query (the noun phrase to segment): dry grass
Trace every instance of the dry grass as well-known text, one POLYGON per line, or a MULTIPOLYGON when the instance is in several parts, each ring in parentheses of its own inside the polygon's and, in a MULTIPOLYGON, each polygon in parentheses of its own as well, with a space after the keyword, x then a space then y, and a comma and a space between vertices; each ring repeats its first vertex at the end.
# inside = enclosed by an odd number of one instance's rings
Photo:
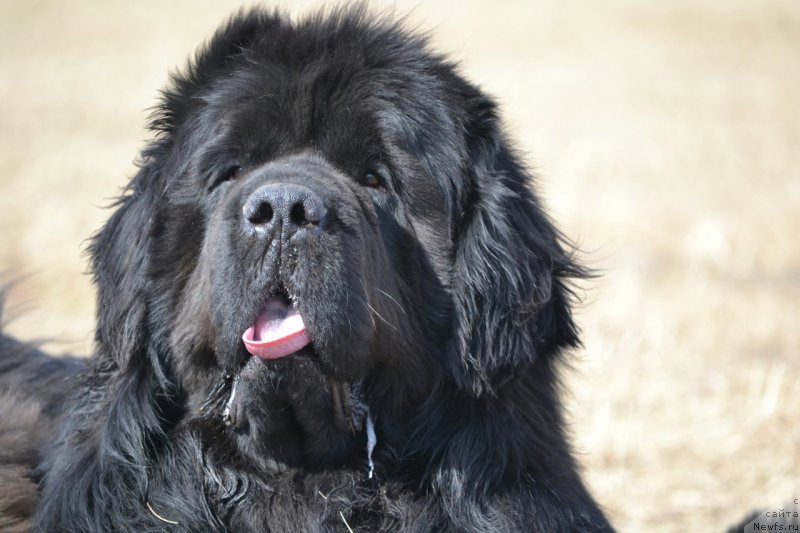
MULTIPOLYGON (((509 126, 540 169, 542 191, 564 230, 581 241, 589 262, 604 274, 589 287, 581 315, 587 345, 570 377, 573 427, 591 485, 622 531, 718 530, 753 506, 776 505, 800 496, 800 245, 800 4, 793 0, 635 2, 622 0, 587 2, 464 2, 417 6, 411 19, 434 31, 436 45, 464 60, 466 73, 502 101, 509 126)), ((84 271, 83 242, 108 214, 102 208, 135 169, 131 162, 146 136, 143 120, 169 70, 180 63, 236 3, 215 1, 154 2, 88 1, 80 3, 5 0, 0 8, 0 266, 22 279, 12 294, 10 332, 27 338, 47 337, 56 350, 89 350, 93 294, 84 271)), ((398 1, 399 13, 414 6, 398 1)))

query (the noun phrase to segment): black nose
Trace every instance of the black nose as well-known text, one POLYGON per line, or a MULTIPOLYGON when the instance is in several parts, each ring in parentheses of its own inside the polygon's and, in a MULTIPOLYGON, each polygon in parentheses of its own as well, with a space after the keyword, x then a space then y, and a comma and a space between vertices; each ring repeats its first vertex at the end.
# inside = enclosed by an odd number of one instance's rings
POLYGON ((327 211, 321 197, 310 188, 300 184, 280 183, 271 183, 263 186, 254 191, 246 200, 242 209, 245 219, 254 227, 268 230, 274 227, 282 227, 284 231, 293 232, 303 228, 309 229, 318 226, 324 221, 327 211))

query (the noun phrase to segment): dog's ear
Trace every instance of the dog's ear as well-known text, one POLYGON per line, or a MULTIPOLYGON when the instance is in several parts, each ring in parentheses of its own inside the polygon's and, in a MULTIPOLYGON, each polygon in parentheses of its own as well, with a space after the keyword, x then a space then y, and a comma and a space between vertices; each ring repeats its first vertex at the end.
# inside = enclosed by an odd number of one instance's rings
POLYGON ((171 172, 164 169, 172 144, 180 142, 175 131, 190 118, 190 110, 197 105, 198 97, 212 81, 226 78, 224 73, 252 47, 260 35, 274 31, 283 23, 279 14, 256 10, 251 12, 243 11, 231 18, 198 53, 185 72, 173 75, 170 86, 162 92, 162 99, 150 119, 149 129, 156 134, 156 140, 143 151, 141 169, 128 185, 115 205, 116 209, 104 226, 93 238, 89 251, 98 294, 96 343, 111 355, 121 368, 133 354, 143 350, 146 336, 145 290, 149 260, 149 234, 154 216, 154 207, 165 186, 162 174, 178 174, 185 169, 173 168, 171 172))
POLYGON ((141 168, 116 201, 115 210, 105 224, 93 237, 89 249, 94 279, 97 291, 97 321, 95 340, 99 350, 110 355, 119 367, 125 367, 132 354, 144 352, 146 339, 146 300, 144 292, 146 288, 149 251, 149 232, 161 168, 160 146, 155 144, 143 153, 141 168))
POLYGON ((492 394, 506 382, 522 372, 538 358, 549 357, 563 348, 578 345, 577 331, 571 316, 568 278, 585 276, 585 271, 574 262, 561 235, 544 212, 532 189, 532 177, 521 165, 500 128, 493 103, 481 94, 470 99, 470 117, 465 129, 468 133, 468 186, 461 193, 462 215, 455 234, 456 252, 453 291, 455 297, 456 333, 449 361, 451 374, 462 389, 474 395, 492 394))

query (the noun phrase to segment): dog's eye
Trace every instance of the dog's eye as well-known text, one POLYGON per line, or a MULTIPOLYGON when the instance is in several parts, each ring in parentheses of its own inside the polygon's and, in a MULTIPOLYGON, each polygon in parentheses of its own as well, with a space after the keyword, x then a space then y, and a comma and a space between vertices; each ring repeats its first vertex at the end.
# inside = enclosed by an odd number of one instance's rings
POLYGON ((242 167, 238 165, 233 165, 218 175, 212 184, 210 190, 214 189, 223 183, 234 180, 242 173, 242 167))
POLYGON ((368 187, 375 188, 382 186, 382 181, 379 176, 374 173, 370 172, 364 175, 362 180, 362 184, 368 187))
POLYGON ((366 187, 372 188, 378 190, 384 191, 386 187, 386 180, 381 172, 372 170, 374 171, 369 171, 364 174, 361 180, 361 184, 366 187))

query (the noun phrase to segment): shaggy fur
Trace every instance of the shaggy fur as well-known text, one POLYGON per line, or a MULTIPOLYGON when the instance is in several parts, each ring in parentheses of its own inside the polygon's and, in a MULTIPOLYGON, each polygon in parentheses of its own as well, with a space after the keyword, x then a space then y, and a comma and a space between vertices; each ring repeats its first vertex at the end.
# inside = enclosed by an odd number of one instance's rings
MULTIPOLYGON (((40 531, 467 531, 471 532, 606 531, 612 529, 582 483, 565 435, 558 390, 558 367, 566 350, 579 344, 570 309, 569 279, 583 275, 532 191, 531 180, 502 131, 493 101, 461 77, 453 64, 429 51, 425 39, 356 7, 296 22, 261 10, 243 12, 222 27, 183 73, 176 75, 151 123, 155 139, 143 150, 141 167, 90 248, 98 298, 96 345, 39 466, 41 493, 33 528, 40 531), (271 298, 296 306, 304 319, 312 344, 289 357, 270 361, 248 355, 240 337, 271 298), (377 446, 369 455, 367 426, 374 421, 377 446)), ((5 381, 23 381, 23 373, 11 370, 5 381)))
MULTIPOLYGON (((6 533, 28 531, 38 498, 38 477, 35 470, 42 459, 41 452, 51 440, 65 401, 69 392, 77 383, 77 376, 83 367, 82 361, 70 357, 50 358, 35 348, 0 334, 0 404, 2 411, 0 418, 0 530, 6 533)), ((0 291, 0 311, 2 308, 2 291, 0 291)))

